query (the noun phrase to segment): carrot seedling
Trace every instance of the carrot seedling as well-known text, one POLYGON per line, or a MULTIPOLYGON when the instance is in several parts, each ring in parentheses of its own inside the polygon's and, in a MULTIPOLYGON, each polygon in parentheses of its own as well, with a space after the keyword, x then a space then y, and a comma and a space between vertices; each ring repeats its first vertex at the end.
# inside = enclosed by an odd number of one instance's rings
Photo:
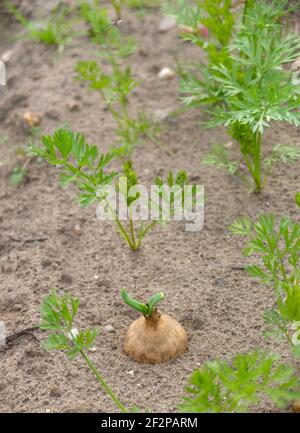
POLYGON ((267 399, 280 408, 287 407, 288 404, 300 396, 299 387, 300 383, 292 368, 284 364, 278 362, 279 357, 275 354, 270 354, 256 350, 249 353, 236 355, 230 363, 223 360, 217 359, 207 362, 202 367, 195 370, 190 377, 189 385, 186 389, 186 395, 183 399, 183 403, 179 407, 179 412, 190 413, 229 413, 246 412, 254 406, 267 398, 267 399))
POLYGON ((187 350, 188 335, 182 326, 173 318, 166 314, 161 314, 158 310, 156 306, 165 296, 162 292, 156 294, 149 299, 147 303, 142 303, 130 297, 126 290, 122 288, 121 295, 126 304, 143 315, 131 324, 127 332, 124 343, 124 352, 132 359, 137 362, 154 364, 168 361, 177 357, 187 350))
POLYGON ((78 1, 79 9, 79 13, 85 20, 88 26, 88 32, 90 37, 93 42, 100 46, 102 50, 108 50, 113 51, 118 58, 126 57, 133 53, 136 47, 135 41, 130 37, 126 37, 121 33, 119 28, 116 24, 112 22, 107 9, 96 0, 89 2, 80 0, 78 1))
POLYGON ((140 112, 137 116, 133 116, 129 109, 129 96, 139 83, 133 76, 130 66, 121 66, 119 59, 108 50, 103 52, 103 56, 108 60, 110 67, 110 71, 105 72, 103 68, 95 61, 83 61, 78 63, 76 70, 78 79, 89 84, 90 89, 98 92, 116 123, 116 132, 117 140, 114 146, 119 149, 120 158, 130 159, 134 148, 143 141, 143 138, 147 137, 155 141, 160 129, 158 125, 148 119, 144 113, 140 112))
POLYGON ((49 19, 29 21, 10 0, 5 0, 4 3, 6 10, 14 16, 26 30, 24 37, 26 39, 40 42, 49 45, 53 45, 58 47, 59 51, 63 51, 66 44, 70 42, 74 33, 72 29, 72 24, 68 17, 70 11, 68 6, 60 4, 51 11, 49 19))
POLYGON ((258 2, 250 0, 244 2, 244 7, 233 12, 232 0, 219 0, 215 2, 200 0, 191 6, 185 0, 178 0, 178 7, 173 13, 181 23, 189 26, 192 30, 183 32, 184 40, 190 40, 207 52, 208 62, 199 66, 199 76, 184 70, 182 74, 181 89, 183 102, 189 107, 194 108, 204 104, 211 106, 208 112, 212 119, 205 124, 210 127, 225 126, 233 140, 238 145, 241 159, 233 159, 228 149, 221 145, 214 145, 212 152, 203 161, 209 165, 227 170, 231 174, 237 175, 255 192, 260 192, 266 185, 274 164, 278 162, 290 163, 300 158, 300 148, 287 144, 265 143, 265 130, 275 121, 288 123, 296 126, 300 126, 300 114, 298 109, 300 102, 299 84, 295 77, 295 71, 285 67, 300 56, 300 40, 298 36, 286 31, 282 18, 294 9, 287 7, 287 0, 270 2, 262 1, 258 2), (199 27, 199 23, 208 31, 204 34, 199 27))
POLYGON ((287 217, 282 217, 277 225, 274 215, 261 215, 255 224, 248 218, 243 218, 236 221, 232 224, 230 228, 233 233, 244 236, 248 241, 244 250, 245 255, 248 256, 255 254, 259 257, 260 263, 256 265, 251 265, 247 267, 247 271, 253 276, 260 279, 262 283, 267 284, 273 287, 275 291, 276 305, 272 310, 265 313, 264 318, 267 325, 267 330, 266 335, 278 338, 285 337, 297 355, 300 351, 300 341, 294 341, 292 337, 296 330, 294 325, 300 322, 300 286, 299 282, 300 276, 299 258, 300 248, 300 224, 292 222, 287 217))
POLYGON ((75 134, 70 130, 59 129, 52 135, 42 137, 42 148, 31 144, 29 148, 30 153, 42 158, 50 164, 60 169, 61 173, 60 179, 62 184, 75 183, 79 189, 79 202, 83 207, 97 201, 100 205, 98 216, 102 220, 102 211, 105 211, 105 219, 113 220, 119 233, 133 251, 138 250, 145 235, 158 224, 164 226, 176 213, 176 203, 183 213, 184 204, 188 202, 193 206, 199 198, 198 193, 194 194, 194 186, 191 186, 191 194, 184 189, 187 182, 187 175, 183 170, 176 176, 169 172, 166 188, 162 179, 157 177, 155 188, 157 200, 154 200, 152 194, 140 195, 137 174, 133 169, 131 163, 127 161, 123 163, 123 174, 108 169, 109 164, 118 152, 101 153, 96 145, 89 145, 83 134, 75 134), (110 198, 111 188, 123 198, 121 211, 126 215, 121 215, 114 195, 110 198), (141 217, 135 215, 138 206, 142 204, 146 215, 141 217), (150 208, 154 210, 152 219, 152 212, 149 219, 150 208), (172 185, 177 190, 171 193, 172 185), (165 193, 169 186, 170 194, 165 193))
POLYGON ((41 315, 42 321, 39 329, 51 331, 51 333, 43 345, 45 349, 51 351, 53 350, 64 351, 69 359, 73 359, 79 356, 81 356, 95 376, 101 386, 121 412, 128 413, 128 410, 115 394, 99 372, 88 355, 87 352, 93 345, 98 333, 97 329, 92 329, 78 330, 75 326, 74 322, 79 309, 79 299, 69 295, 58 296, 54 289, 51 294, 45 298, 41 307, 41 315))

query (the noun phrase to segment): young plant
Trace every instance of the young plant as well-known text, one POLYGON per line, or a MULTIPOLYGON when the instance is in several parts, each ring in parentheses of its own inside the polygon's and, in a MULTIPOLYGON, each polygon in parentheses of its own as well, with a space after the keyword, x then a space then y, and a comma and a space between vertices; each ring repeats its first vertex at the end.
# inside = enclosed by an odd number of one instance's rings
POLYGON ((108 11, 105 7, 102 6, 98 0, 91 2, 80 0, 78 2, 80 15, 83 17, 87 24, 89 29, 89 34, 93 42, 97 44, 105 51, 109 50, 114 52, 117 58, 125 57, 133 53, 136 47, 134 40, 130 37, 125 37, 121 33, 117 25, 111 21, 108 11))
POLYGON ((162 292, 156 294, 150 298, 146 304, 144 304, 130 297, 126 290, 122 288, 121 295, 126 304, 143 315, 131 324, 126 335, 124 343, 124 351, 130 358, 137 362, 154 364, 164 362, 175 358, 187 350, 188 335, 182 326, 174 319, 170 315, 162 314, 157 310, 156 305, 165 297, 162 292))
MULTIPOLYGON (((22 146, 17 149, 17 156, 20 162, 18 162, 13 168, 9 180, 10 184, 15 187, 18 187, 26 181, 28 173, 28 167, 32 161, 34 157, 28 155, 26 151, 26 146, 22 146)), ((35 142, 41 138, 41 131, 40 127, 32 127, 29 131, 30 143, 35 142)))
POLYGON ((141 143, 143 138, 146 137, 155 140, 159 130, 158 125, 148 120, 144 113, 140 113, 137 117, 131 114, 129 108, 129 96, 139 83, 133 76, 129 66, 122 67, 118 59, 110 51, 106 51, 106 56, 110 66, 110 71, 106 72, 94 61, 87 61, 79 62, 76 69, 77 77, 80 81, 88 82, 90 89, 98 92, 101 98, 105 103, 117 126, 116 131, 117 141, 113 147, 118 148, 120 157, 124 159, 130 159, 134 148, 141 143))
MULTIPOLYGON (((279 19, 284 13, 283 5, 287 1, 279 1, 274 11, 264 2, 249 2, 239 32, 231 45, 229 66, 221 63, 213 67, 210 77, 222 86, 225 98, 226 105, 213 108, 210 112, 212 119, 208 124, 212 127, 222 125, 228 128, 228 132, 238 145, 246 173, 238 160, 234 161, 229 157, 228 153, 224 148, 223 152, 227 154, 228 164, 223 166, 230 172, 233 164, 236 168, 235 172, 249 184, 252 178, 252 191, 259 192, 265 187, 273 165, 279 161, 287 163, 293 162, 300 157, 300 149, 290 145, 270 145, 269 155, 264 156, 263 149, 266 145, 264 138, 265 129, 270 126, 273 121, 287 122, 296 126, 300 126, 300 115, 297 108, 300 102, 299 86, 294 82, 292 71, 284 68, 285 64, 290 63, 298 57, 300 52, 300 40, 296 35, 285 33, 279 19)), ((217 153, 213 151, 213 156, 209 156, 205 161, 209 165, 220 166, 217 153)))
POLYGON ((261 353, 257 350, 249 353, 235 355, 231 363, 217 359, 206 363, 200 368, 196 369, 191 376, 183 402, 179 408, 179 412, 192 413, 227 413, 246 412, 256 404, 260 403, 263 399, 268 398, 275 405, 280 408, 286 407, 289 403, 300 396, 299 388, 300 383, 292 368, 283 364, 278 364, 279 357, 275 354, 261 353))
POLYGON ((300 242, 300 224, 291 221, 285 217, 282 217, 277 225, 273 215, 261 215, 256 223, 252 223, 249 218, 243 218, 236 221, 229 227, 234 234, 242 235, 247 238, 247 244, 244 250, 245 255, 249 256, 253 254, 258 255, 261 264, 248 266, 247 270, 251 275, 260 279, 262 283, 270 285, 275 289, 276 305, 272 310, 265 313, 264 318, 268 326, 267 335, 278 337, 284 336, 293 348, 296 353, 300 352, 300 341, 296 341, 292 336, 299 327, 300 323, 300 268, 299 264, 300 242))
MULTIPOLYGON (((51 136, 42 136, 42 148, 30 144, 29 151, 33 154, 44 159, 50 164, 57 167, 61 170, 61 184, 75 183, 79 189, 79 202, 83 207, 95 202, 101 203, 101 210, 105 210, 105 216, 114 221, 120 234, 132 250, 138 250, 145 235, 159 223, 164 226, 166 222, 162 204, 153 203, 159 210, 151 221, 144 219, 138 221, 138 227, 133 215, 141 194, 133 187, 137 187, 138 181, 137 175, 130 162, 124 162, 124 172, 119 174, 117 172, 108 170, 108 165, 115 156, 117 152, 100 153, 96 145, 89 145, 83 134, 75 134, 70 130, 59 129, 51 136), (109 195, 107 187, 112 186, 115 179, 116 181, 113 190, 118 191, 123 198, 123 203, 125 207, 125 215, 122 221, 118 210, 109 195), (127 221, 128 225, 123 222, 127 221)), ((178 185, 180 197, 184 200, 185 194, 183 187, 187 181, 186 173, 182 170, 175 178, 170 172, 168 179, 168 186, 178 185)), ((168 200, 167 204, 170 209, 170 218, 175 213, 174 203, 177 198, 174 193, 165 198, 164 189, 158 188, 164 183, 159 177, 156 181, 159 194, 163 196, 163 200, 168 200)), ((147 201, 146 206, 151 207, 151 198, 147 201)))
POLYGON ((50 16, 48 20, 34 21, 28 20, 12 2, 11 0, 3 0, 7 11, 11 13, 20 23, 26 30, 25 39, 36 41, 49 45, 54 45, 58 47, 59 51, 63 51, 65 45, 70 42, 74 33, 72 29, 72 23, 68 20, 69 10, 68 6, 60 4, 51 11, 50 16))
POLYGON ((231 1, 221 0, 214 2, 203 0, 196 1, 196 6, 189 6, 184 0, 179 0, 178 20, 193 29, 184 33, 184 38, 190 40, 206 50, 208 62, 200 65, 200 77, 184 70, 182 79, 181 90, 184 95, 183 101, 188 106, 194 108, 204 103, 211 105, 209 112, 212 119, 206 123, 209 127, 225 126, 233 139, 239 146, 241 161, 232 159, 227 149, 222 146, 214 146, 213 152, 204 160, 206 164, 225 169, 232 174, 236 174, 248 184, 253 191, 259 192, 265 187, 273 166, 277 161, 292 162, 300 157, 300 149, 290 145, 270 145, 268 152, 263 153, 265 146, 264 131, 274 121, 283 121, 299 127, 300 115, 298 109, 300 98, 299 86, 294 76, 294 71, 288 69, 284 66, 300 56, 300 37, 286 32, 282 18, 293 9, 287 7, 288 0, 275 0, 271 2, 247 0, 241 10, 237 9, 237 16, 233 15, 231 1), (207 33, 199 31, 199 22, 206 29, 207 33))
POLYGON ((143 18, 145 14, 147 9, 154 8, 156 8, 160 6, 161 2, 160 0, 125 0, 126 6, 132 9, 133 9, 137 10, 140 17, 143 18))
POLYGON ((125 0, 111 0, 111 3, 115 11, 116 17, 116 23, 122 21, 122 8, 125 2, 125 0))
POLYGON ((45 349, 51 351, 53 350, 64 351, 68 358, 72 360, 78 356, 82 357, 104 390, 110 397, 121 412, 128 413, 128 410, 119 399, 106 382, 91 360, 87 353, 92 347, 99 331, 95 329, 90 329, 78 330, 75 326, 75 321, 79 306, 79 299, 69 295, 58 296, 54 289, 49 296, 45 297, 41 309, 41 315, 42 321, 39 329, 51 331, 51 333, 43 345, 45 349))
POLYGON ((213 104, 223 102, 224 98, 222 87, 210 78, 210 71, 212 67, 221 63, 226 65, 230 63, 228 47, 234 32, 234 24, 236 20, 236 14, 233 10, 231 0, 197 0, 192 3, 186 0, 168 1, 163 8, 165 14, 174 17, 178 23, 180 35, 183 41, 189 41, 202 49, 205 53, 207 57, 207 61, 203 61, 195 66, 197 73, 192 72, 189 68, 180 66, 179 73, 181 78, 180 83, 180 91, 184 103, 189 107, 194 108, 204 104, 213 104))

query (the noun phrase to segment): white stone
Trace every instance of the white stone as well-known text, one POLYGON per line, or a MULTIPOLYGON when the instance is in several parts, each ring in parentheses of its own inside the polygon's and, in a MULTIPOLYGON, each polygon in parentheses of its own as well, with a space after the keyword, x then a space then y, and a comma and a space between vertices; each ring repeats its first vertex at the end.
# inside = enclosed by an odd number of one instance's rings
POLYGON ((164 67, 159 71, 158 76, 159 79, 166 80, 174 78, 176 74, 175 74, 174 70, 168 67, 164 67))
POLYGON ((115 328, 111 325, 107 325, 103 327, 103 331, 106 333, 111 333, 115 332, 115 328))
POLYGON ((2 54, 0 59, 5 63, 8 63, 11 59, 13 55, 13 50, 8 50, 6 51, 2 54))
POLYGON ((175 18, 171 17, 165 17, 160 21, 159 26, 159 32, 164 33, 169 31, 176 27, 176 22, 175 18))

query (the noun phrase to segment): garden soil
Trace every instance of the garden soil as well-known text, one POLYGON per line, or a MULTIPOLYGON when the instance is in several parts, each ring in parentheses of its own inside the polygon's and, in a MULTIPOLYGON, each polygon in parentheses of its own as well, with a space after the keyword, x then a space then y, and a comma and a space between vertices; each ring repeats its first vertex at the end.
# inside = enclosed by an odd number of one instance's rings
MULTIPOLYGON (((40 319, 39 310, 43 298, 54 287, 60 293, 69 292, 81 299, 78 327, 99 327, 101 331, 90 357, 125 405, 155 412, 174 412, 179 405, 190 374, 195 368, 216 357, 230 359, 234 354, 260 347, 278 352, 284 361, 292 364, 300 375, 300 364, 294 362, 286 343, 266 340, 264 336, 263 312, 273 306, 273 290, 262 285, 242 269, 250 261, 242 256, 243 240, 229 234, 228 226, 238 217, 248 215, 254 219, 262 212, 288 216, 299 221, 300 215, 294 203, 294 195, 299 187, 300 161, 291 167, 282 165, 275 170, 264 192, 259 195, 251 194, 239 180, 201 163, 214 143, 226 143, 239 156, 224 129, 205 129, 199 124, 207 118, 203 110, 191 110, 176 116, 167 114, 180 108, 177 79, 158 80, 158 71, 165 66, 176 70, 178 62, 191 63, 202 59, 198 49, 180 41, 176 28, 163 33, 158 30, 163 16, 159 10, 151 9, 142 18, 134 11, 124 11, 122 30, 125 34, 134 36, 138 42, 138 50, 129 60, 134 74, 142 82, 131 97, 131 110, 138 112, 144 109, 150 117, 164 116, 159 144, 147 140, 135 150, 133 160, 141 182, 150 186, 158 175, 165 176, 168 170, 186 169, 192 181, 205 187, 205 222, 202 232, 187 232, 183 223, 171 223, 165 228, 157 228, 146 237, 140 251, 132 253, 117 235, 111 222, 97 221, 95 205, 82 210, 76 201, 74 187, 61 188, 58 183, 58 172, 41 161, 25 159, 23 147, 30 138, 23 121, 23 114, 29 111, 42 116, 41 130, 44 134, 51 133, 60 126, 67 125, 76 131, 85 133, 89 141, 106 151, 115 140, 115 124, 99 97, 75 79, 74 67, 79 60, 98 59, 97 47, 82 33, 60 55, 54 48, 14 37, 24 34, 19 24, 2 10, 0 14, 0 55, 7 59, 7 85, 0 89, 0 321, 5 322, 8 335, 37 325, 40 319), (123 287, 142 301, 159 290, 166 294, 160 310, 174 316, 187 330, 189 337, 188 351, 177 359, 161 365, 142 365, 131 360, 122 351, 123 340, 130 323, 139 316, 122 302, 119 291, 123 287), (9 180, 14 166, 28 164, 25 182, 18 187, 12 186, 9 180)), ((116 408, 80 358, 69 362, 63 353, 46 352, 41 344, 47 335, 41 331, 36 330, 9 340, 7 346, 0 350, 0 412, 115 412, 116 408)), ((267 144, 286 143, 299 145, 299 130, 276 123, 266 135, 267 144)), ((17 2, 26 16, 45 15, 55 5, 54 1, 24 1, 17 2)), ((275 411, 274 407, 266 402, 254 411, 275 411)))

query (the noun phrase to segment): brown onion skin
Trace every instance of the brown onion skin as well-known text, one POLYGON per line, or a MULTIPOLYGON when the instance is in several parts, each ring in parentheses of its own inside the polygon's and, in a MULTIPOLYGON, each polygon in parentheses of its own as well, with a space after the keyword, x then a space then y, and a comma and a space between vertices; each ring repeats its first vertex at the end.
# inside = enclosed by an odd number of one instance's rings
POLYGON ((124 343, 124 352, 132 359, 137 362, 153 364, 166 362, 175 358, 187 350, 188 336, 183 327, 173 318, 166 314, 161 314, 156 310, 152 317, 148 318, 143 316, 133 322, 130 326, 126 335, 124 343))
POLYGON ((300 413, 300 400, 296 401, 295 401, 292 406, 292 408, 293 412, 300 413))

